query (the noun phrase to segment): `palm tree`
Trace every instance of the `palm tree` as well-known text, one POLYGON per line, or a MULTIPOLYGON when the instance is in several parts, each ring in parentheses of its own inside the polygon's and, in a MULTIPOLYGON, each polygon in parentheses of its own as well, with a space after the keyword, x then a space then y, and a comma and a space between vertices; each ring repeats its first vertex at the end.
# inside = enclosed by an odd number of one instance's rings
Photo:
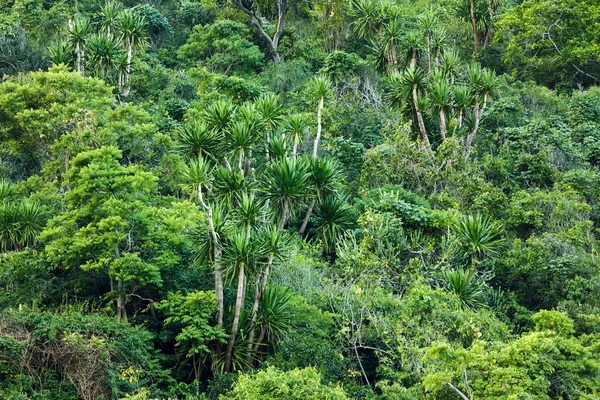
POLYGON ((246 230, 241 230, 233 233, 228 237, 228 245, 226 246, 224 255, 229 265, 228 274, 231 277, 237 275, 237 281, 236 300, 234 308, 234 314, 225 356, 225 371, 231 372, 231 365, 233 350, 239 328, 240 317, 245 298, 247 282, 247 274, 252 273, 252 270, 255 265, 256 258, 260 257, 262 250, 253 239, 252 235, 248 234, 246 230))
POLYGON ((207 125, 199 121, 190 121, 185 123, 178 133, 178 141, 176 145, 177 150, 187 159, 198 157, 208 158, 215 160, 219 159, 220 149, 220 139, 218 135, 215 131, 208 129, 207 125))
POLYGON ((423 47, 423 38, 421 33, 417 31, 411 31, 404 39, 404 45, 406 49, 409 62, 408 69, 417 69, 417 57, 419 52, 423 47))
POLYGON ((50 60, 53 64, 58 65, 60 64, 69 65, 73 62, 75 58, 72 44, 68 41, 63 39, 59 39, 52 44, 48 47, 49 57, 50 60))
POLYGON ((292 139, 293 143, 293 149, 292 154, 295 158, 297 156, 297 152, 298 146, 302 141, 305 136, 308 132, 309 127, 306 118, 301 114, 292 114, 287 117, 284 122, 283 128, 285 132, 289 134, 292 139))
POLYGON ((283 259, 284 251, 288 243, 287 238, 282 232, 273 226, 266 229, 261 232, 261 238, 265 250, 267 254, 267 260, 263 270, 257 276, 255 283, 255 289, 254 302, 251 313, 251 319, 248 340, 248 350, 250 351, 253 346, 257 348, 260 341, 255 345, 253 341, 255 335, 256 321, 258 317, 258 312, 262 297, 266 289, 268 280, 274 261, 283 259))
POLYGON ((477 275, 474 269, 471 268, 465 269, 460 268, 454 271, 448 271, 446 274, 446 283, 448 287, 453 293, 457 295, 463 308, 474 310, 485 304, 484 293, 484 285, 477 280, 477 275))
POLYGON ((389 80, 388 100, 392 106, 403 106, 405 102, 409 99, 412 104, 412 109, 417 120, 419 130, 421 139, 425 146, 427 151, 431 150, 431 146, 422 115, 419 100, 419 93, 424 89, 426 82, 423 72, 419 69, 408 68, 403 74, 393 74, 389 80))
POLYGON ((75 49, 76 59, 76 70, 84 75, 84 63, 85 49, 88 36, 91 31, 91 24, 89 18, 78 17, 73 21, 69 20, 69 37, 72 44, 75 49))
POLYGON ((14 185, 9 180, 2 178, 0 178, 0 204, 3 203, 11 201, 15 197, 16 193, 14 187, 14 185))
POLYGON ((435 68, 439 68, 440 64, 440 57, 444 48, 445 48, 447 41, 447 32, 443 27, 435 29, 432 33, 431 44, 431 51, 435 53, 434 64, 435 68))
POLYGON ((120 41, 114 38, 109 37, 103 34, 92 34, 88 37, 86 48, 88 52, 87 60, 90 64, 102 78, 107 78, 110 72, 116 64, 122 53, 122 50, 120 41))
POLYGON ((384 26, 384 31, 382 35, 383 45, 382 51, 383 51, 385 58, 385 63, 388 67, 388 71, 395 71, 398 64, 398 46, 404 32, 405 28, 402 18, 391 18, 384 26))
POLYGON ((17 244, 21 247, 33 245, 37 237, 44 227, 45 223, 43 209, 39 203, 25 200, 18 205, 17 210, 18 225, 17 232, 17 244))
POLYGON ((257 314, 257 318, 255 322, 256 327, 260 333, 254 345, 255 352, 264 341, 274 347, 292 327, 293 314, 291 305, 292 295, 288 288, 282 287, 273 287, 269 286, 264 291, 257 314))
POLYGON ((451 84, 454 84, 457 73, 460 66, 460 57, 457 51, 453 50, 448 51, 444 51, 442 54, 442 59, 441 70, 450 81, 451 84))
POLYGON ((313 158, 316 158, 322 131, 322 113, 324 106, 324 100, 331 92, 331 82, 328 77, 317 76, 312 78, 308 85, 308 89, 310 96, 318 102, 317 111, 317 133, 314 141, 313 150, 313 158))
POLYGON ((452 102, 452 97, 453 93, 450 85, 441 72, 436 71, 432 76, 429 86, 429 98, 433 106, 438 112, 440 123, 440 133, 444 141, 447 136, 447 121, 446 116, 452 102))
POLYGON ((490 97, 495 91, 498 85, 498 81, 495 72, 485 69, 481 69, 480 65, 473 65, 469 67, 468 72, 470 86, 474 99, 473 113, 474 121, 473 127, 467 138, 465 146, 464 153, 467 157, 470 153, 472 144, 477 134, 480 122, 490 97))
POLYGON ((268 94, 260 97, 255 103, 257 109, 266 128, 265 137, 265 149, 266 159, 269 160, 270 156, 269 147, 271 140, 271 136, 276 126, 283 119, 282 106, 277 95, 272 94, 268 94))
POLYGON ((331 255, 335 255, 335 246, 338 240, 342 237, 344 233, 354 225, 355 219, 353 211, 344 198, 333 195, 330 195, 323 198, 317 205, 315 212, 315 224, 312 230, 316 234, 316 238, 322 242, 325 253, 331 255))
POLYGON ((226 145, 230 153, 237 158, 238 169, 244 174, 244 167, 243 162, 245 157, 249 155, 258 138, 256 134, 257 132, 252 126, 245 121, 235 121, 230 128, 226 132, 226 145))
POLYGON ((295 159, 291 158, 285 158, 285 159, 275 162, 268 168, 265 174, 267 198, 273 201, 274 205, 279 208, 279 229, 283 229, 290 215, 293 211, 294 204, 299 202, 305 197, 308 186, 309 175, 308 168, 308 163, 302 158, 295 159))
POLYGON ((202 116, 208 128, 219 135, 223 135, 229 128, 230 124, 231 124, 236 113, 236 109, 232 102, 227 100, 220 100, 207 107, 202 116))
POLYGON ((223 328, 224 299, 223 294, 223 275, 221 262, 222 254, 219 238, 215 225, 215 216, 213 212, 213 207, 209 202, 205 201, 203 194, 203 186, 207 187, 213 179, 210 166, 200 155, 198 157, 191 159, 186 169, 182 175, 184 186, 191 188, 192 195, 196 197, 198 201, 207 212, 207 216, 211 238, 213 242, 213 259, 215 274, 215 289, 218 305, 218 309, 217 322, 219 327, 223 328))
POLYGON ((220 167, 214 171, 213 178, 212 187, 216 198, 223 203, 237 208, 237 206, 244 193, 251 189, 249 180, 244 175, 243 171, 236 169, 230 169, 226 167, 220 167))
POLYGON ((461 84, 453 87, 453 93, 454 103, 456 108, 457 114, 457 122, 456 129, 460 129, 462 125, 465 114, 473 105, 474 99, 471 90, 468 86, 461 84))
POLYGON ((111 0, 106 2, 99 12, 101 30, 108 36, 111 38, 116 29, 119 21, 119 11, 120 7, 119 3, 111 0))
POLYGON ((459 242, 461 250, 463 256, 471 258, 471 266, 475 264, 485 255, 494 255, 503 242, 501 237, 502 231, 502 224, 494 222, 487 216, 477 214, 463 217, 453 225, 452 230, 459 242))
POLYGON ((18 236, 17 209, 14 204, 5 202, 0 204, 0 251, 5 252, 13 248, 17 241, 18 236))
POLYGON ((385 20, 385 14, 381 2, 376 0, 353 0, 349 10, 349 14, 353 20, 351 25, 357 33, 359 38, 366 37, 373 34, 379 34, 382 26, 385 20))
MULTIPOLYGON (((144 43, 147 36, 147 23, 145 17, 137 14, 133 10, 130 9, 120 12, 117 18, 118 27, 120 32, 120 37, 124 44, 127 51, 127 68, 125 78, 125 85, 129 83, 132 59, 134 49, 141 47, 144 43)), ((127 91, 124 95, 128 95, 128 89, 124 89, 127 91)))
POLYGON ((438 24, 438 19, 434 12, 430 8, 420 19, 421 25, 425 34, 426 44, 426 59, 427 69, 426 71, 428 75, 431 73, 432 69, 431 65, 432 43, 436 25, 438 24))
POLYGON ((334 160, 326 159, 311 159, 310 164, 310 173, 309 182, 313 191, 311 200, 308 206, 303 222, 299 231, 300 236, 304 235, 306 229, 313 209, 317 200, 321 200, 322 197, 334 193, 340 186, 342 175, 340 167, 334 160))

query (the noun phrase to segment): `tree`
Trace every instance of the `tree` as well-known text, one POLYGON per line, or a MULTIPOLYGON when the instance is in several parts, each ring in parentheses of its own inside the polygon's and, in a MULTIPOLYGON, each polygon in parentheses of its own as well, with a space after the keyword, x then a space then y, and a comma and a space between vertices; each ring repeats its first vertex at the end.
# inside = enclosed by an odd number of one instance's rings
POLYGON ((342 174, 339 166, 334 160, 314 158, 310 160, 310 174, 309 181, 311 185, 312 197, 307 210, 302 224, 298 233, 302 236, 305 232, 311 215, 316 202, 321 200, 325 196, 332 194, 340 187, 341 178, 342 174))
POLYGON ((253 0, 231 0, 233 4, 250 18, 250 22, 257 30, 260 36, 267 42, 273 62, 280 62, 282 59, 278 51, 279 42, 281 38, 285 24, 285 18, 288 11, 289 5, 287 0, 275 0, 277 11, 273 13, 276 19, 274 32, 272 37, 268 33, 263 20, 264 16, 261 14, 261 10, 271 10, 272 4, 267 4, 265 7, 257 1, 253 0))
POLYGON ((567 0, 553 1, 549 0, 539 1, 527 0, 508 10, 498 21, 497 41, 505 49, 503 59, 512 69, 515 74, 525 79, 534 79, 540 83, 553 87, 565 85, 569 87, 580 85, 584 87, 597 84, 600 77, 600 65, 595 57, 599 41, 599 28, 594 20, 600 11, 598 3, 594 1, 585 1, 567 0))
POLYGON ((210 292, 197 291, 183 295, 179 293, 168 293, 167 298, 160 302, 156 307, 167 315, 164 324, 177 332, 175 336, 176 344, 187 359, 191 358, 195 381, 200 385, 204 357, 212 354, 210 343, 217 341, 226 342, 226 334, 221 328, 212 326, 210 323, 214 312, 217 308, 217 301, 214 293, 210 292))
MULTIPOLYGON (((143 16, 139 15, 132 10, 128 9, 120 12, 117 16, 117 21, 120 37, 126 49, 127 57, 125 79, 124 85, 129 85, 132 60, 134 49, 143 46, 147 33, 147 21, 143 16)), ((129 88, 125 88, 124 95, 127 96, 129 92, 129 88)), ((110 28, 108 31, 108 35, 110 38, 110 28)))
POLYGON ((285 158, 285 159, 275 162, 268 168, 265 174, 266 196, 272 201, 274 206, 278 208, 278 217, 277 215, 279 229, 283 229, 293 211, 294 205, 300 202, 305 198, 309 180, 308 163, 303 159, 297 159, 285 158))
POLYGON ((115 299, 117 319, 127 321, 127 300, 136 293, 137 288, 149 286, 160 287, 163 283, 160 269, 167 268, 178 261, 169 244, 172 237, 161 222, 151 217, 159 211, 150 203, 156 191, 156 177, 136 166, 124 166, 119 163, 122 153, 115 146, 102 148, 81 153, 74 158, 66 175, 65 184, 71 188, 64 196, 68 209, 49 221, 40 238, 45 245, 45 258, 56 267, 64 269, 79 268, 83 271, 95 271, 107 275, 110 286, 109 296, 115 299))
POLYGON ((264 56, 258 47, 248 40, 249 30, 245 24, 225 19, 206 26, 198 25, 194 28, 187 41, 178 51, 178 57, 192 65, 199 62, 216 72, 227 74, 247 75, 253 73, 259 68, 264 56))
POLYGON ((462 255, 469 257, 472 266, 475 266, 478 261, 485 255, 494 255, 504 240, 501 238, 502 230, 502 225, 491 220, 489 216, 484 216, 480 214, 475 215, 469 215, 462 218, 452 227, 454 233, 457 237, 462 248, 462 255))
POLYGON ((75 66, 77 71, 84 74, 84 68, 85 50, 87 38, 91 31, 91 24, 89 20, 90 19, 77 17, 74 21, 69 20, 69 38, 75 49, 76 58, 76 62, 75 66))
POLYGON ((316 76, 308 84, 308 92, 311 98, 317 102, 317 132, 314 141, 312 154, 313 158, 317 158, 318 146, 321 138, 322 128, 322 113, 323 111, 325 98, 331 94, 331 82, 327 77, 316 76))

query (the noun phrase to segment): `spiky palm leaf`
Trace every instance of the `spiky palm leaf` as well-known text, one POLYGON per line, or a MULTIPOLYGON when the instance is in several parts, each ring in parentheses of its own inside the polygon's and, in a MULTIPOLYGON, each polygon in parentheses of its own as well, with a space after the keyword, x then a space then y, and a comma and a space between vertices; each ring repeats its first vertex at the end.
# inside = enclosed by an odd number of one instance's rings
POLYGON ((501 223, 492 221, 490 217, 479 214, 465 216, 458 221, 453 225, 452 229, 458 240, 461 248, 462 254, 471 258, 473 263, 480 259, 485 255, 492 255, 496 254, 503 241, 501 237, 503 230, 501 223))
POLYGON ((201 156, 190 159, 186 167, 182 173, 182 186, 190 190, 192 198, 198 198, 203 194, 198 191, 202 190, 202 186, 206 185, 212 181, 211 166, 201 156))
POLYGON ((72 43, 64 39, 59 39, 52 44, 48 47, 49 59, 53 64, 57 65, 62 64, 66 65, 70 65, 74 62, 75 58, 74 49, 72 43))
POLYGON ((357 33, 360 39, 361 38, 368 36, 374 33, 379 33, 381 25, 382 25, 385 19, 381 1, 373 0, 353 0, 349 9, 349 13, 352 18, 351 26, 357 33))
POLYGON ((328 97, 331 93, 332 82, 328 77, 320 76, 315 76, 308 82, 307 86, 307 90, 310 97, 315 101, 319 101, 328 97))
POLYGON ((109 37, 104 34, 92 34, 87 41, 86 47, 87 51, 87 61, 90 67, 98 73, 102 77, 107 77, 117 61, 121 57, 123 52, 121 42, 113 37, 109 37))
POLYGON ((114 33, 118 23, 118 19, 120 8, 120 4, 116 2, 111 0, 112 1, 107 1, 101 9, 99 13, 101 30, 109 36, 112 36, 114 33))
POLYGON ((278 208, 280 221, 284 223, 293 211, 295 205, 299 203, 305 198, 308 187, 309 174, 307 161, 303 158, 295 159, 286 158, 272 164, 267 170, 265 174, 265 184, 267 197, 272 201, 272 205, 278 208))
POLYGON ((453 271, 448 271, 446 274, 446 284, 450 291, 457 295, 463 308, 474 310, 479 308, 485 304, 484 286, 478 279, 475 270, 471 268, 465 269, 460 268, 460 269, 453 271))
POLYGON ((355 216, 353 211, 346 199, 338 196, 331 195, 325 197, 318 202, 314 214, 314 224, 312 230, 316 238, 322 242, 325 252, 331 255, 335 253, 335 246, 338 240, 342 238, 345 232, 353 226, 355 222, 355 216))
POLYGON ((244 229, 249 233, 256 230, 262 221, 265 210, 264 205, 264 200, 258 197, 256 197, 254 193, 243 193, 240 198, 236 208, 232 211, 232 219, 238 228, 244 229))
POLYGON ((290 136, 293 142, 294 149, 293 153, 296 154, 298 145, 301 143, 304 138, 308 133, 309 129, 309 125, 306 117, 302 114, 290 114, 285 120, 283 124, 283 131, 290 136))
POLYGON ((231 123, 236 112, 236 109, 232 102, 224 100, 220 100, 210 105, 203 114, 203 118, 208 128, 222 135, 229 127, 230 123, 231 123))
POLYGON ((0 250, 4 252, 14 247, 17 242, 18 236, 18 210, 15 205, 8 203, 0 203, 0 250))
POLYGON ((1 179, 0 180, 0 203, 7 202, 13 199, 14 199, 15 195, 16 195, 15 191, 14 186, 9 180, 3 178, 1 179))
POLYGON ((270 129, 268 130, 273 130, 278 123, 283 119, 283 108, 278 96, 274 94, 266 94, 257 99, 255 103, 256 108, 260 115, 264 124, 270 129))
POLYGON ((432 77, 428 86, 429 90, 429 95, 428 97, 431 103, 436 110, 443 109, 445 110, 449 108, 452 102, 453 98, 453 92, 451 86, 444 76, 439 72, 437 71, 432 74, 432 77))
POLYGON ((287 157, 287 152, 289 147, 285 139, 279 135, 275 135, 270 141, 267 145, 271 159, 276 161, 277 160, 281 160, 287 157))
POLYGON ((215 160, 220 159, 221 150, 220 146, 221 138, 219 134, 213 130, 208 129, 207 125, 199 121, 189 121, 184 124, 182 128, 178 133, 178 142, 176 146, 177 150, 187 159, 198 157, 206 157, 215 160))
POLYGON ((272 347, 276 347, 277 344, 292 327, 292 323, 295 316, 291 304, 292 294, 287 288, 267 286, 261 298, 258 314, 257 323, 257 330, 260 332, 259 337, 264 337, 265 341, 272 347))
POLYGON ((257 132, 251 125, 244 121, 235 121, 225 133, 225 138, 227 149, 238 161, 238 167, 242 169, 242 162, 244 158, 250 151, 259 139, 257 132))
POLYGON ((30 246, 34 244, 38 235, 44 227, 45 223, 43 209, 39 203, 26 200, 23 200, 17 208, 18 228, 16 240, 19 246, 30 246))
POLYGON ((148 25, 144 16, 137 13, 131 9, 127 9, 120 12, 119 13, 116 20, 119 33, 121 39, 125 45, 127 47, 132 49, 140 47, 144 44, 147 36, 147 31, 148 25))
POLYGON ((214 170, 214 180, 212 186, 216 197, 225 204, 233 205, 237 205, 243 194, 247 192, 250 189, 248 180, 244 176, 242 172, 237 169, 228 170, 225 166, 214 170))

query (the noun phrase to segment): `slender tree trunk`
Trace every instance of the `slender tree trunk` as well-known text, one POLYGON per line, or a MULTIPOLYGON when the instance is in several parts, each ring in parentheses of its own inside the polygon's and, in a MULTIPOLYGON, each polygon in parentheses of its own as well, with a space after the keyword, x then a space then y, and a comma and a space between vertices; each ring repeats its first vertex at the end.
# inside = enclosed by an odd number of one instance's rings
POLYGON ((470 16, 472 28, 474 44, 474 51, 477 55, 479 51, 479 41, 477 31, 475 12, 475 0, 470 0, 470 16))
POLYGON ((287 221, 288 216, 289 212, 289 204, 288 200, 285 200, 283 204, 281 217, 280 221, 279 230, 283 230, 287 221))
POLYGON ((309 205, 299 232, 300 235, 303 236, 307 227, 309 220, 310 217, 316 202, 316 198, 313 198, 309 204, 309 205))
POLYGON ((314 141, 313 152, 312 157, 315 158, 317 157, 318 147, 322 131, 322 112, 324 105, 324 97, 321 97, 319 101, 317 112, 317 133, 314 141))
POLYGON ((431 58, 430 39, 430 32, 427 32, 426 35, 427 56, 427 74, 430 75, 431 71, 431 58))
POLYGON ((416 68, 417 52, 417 50, 416 49, 412 49, 412 53, 410 63, 410 68, 412 69, 416 68))
POLYGON ((232 324, 229 341, 228 342, 225 361, 225 371, 231 372, 233 347, 238 333, 239 321, 241 311, 244 301, 245 296, 246 280, 244 265, 243 263, 239 266, 238 281, 234 317, 232 324))
POLYGON ((293 157, 296 158, 297 154, 298 140, 296 139, 294 139, 293 152, 293 157))
POLYGON ((440 132, 443 139, 444 140, 446 139, 447 135, 447 130, 446 115, 445 110, 441 106, 439 110, 440 126, 440 132))
POLYGON ((477 101, 473 107, 474 123, 473 127, 470 133, 468 134, 464 150, 465 157, 469 156, 471 150, 472 144, 477 134, 478 129, 480 121, 481 113, 479 109, 479 102, 477 101))
POLYGON ((251 360, 251 355, 250 353, 254 345, 253 340, 255 335, 256 329, 256 322, 258 315, 258 311, 261 299, 266 287, 270 271, 273 261, 273 255, 271 252, 268 257, 267 265, 266 266, 261 279, 256 281, 255 288, 255 296, 254 303, 252 308, 251 317, 251 326, 248 337, 248 343, 247 348, 249 353, 246 359, 249 364, 251 360))
POLYGON ((431 150, 431 145, 427 134, 422 116, 419 106, 418 101, 418 91, 417 85, 413 85, 412 90, 413 101, 416 115, 421 136, 422 141, 425 143, 427 150, 431 150))
POLYGON ((78 41, 76 44, 76 53, 77 61, 76 59, 77 67, 77 71, 81 73, 82 71, 81 67, 82 63, 82 57, 80 48, 80 44, 78 41))
MULTIPOLYGON (((116 299, 117 307, 117 320, 120 321, 127 322, 127 315, 125 307, 125 297, 123 293, 123 280, 117 280, 117 301, 116 299)), ((115 259, 121 259, 118 244, 115 249, 115 259)), ((111 278, 111 287, 112 285, 112 276, 111 278)))
POLYGON ((436 47, 435 60, 435 67, 438 68, 440 64, 439 62, 440 54, 440 46, 436 47))
POLYGON ((213 241, 213 259, 215 279, 215 290, 218 304, 217 319, 218 328, 223 328, 224 301, 223 278, 222 274, 221 257, 222 253, 219 245, 218 236, 214 224, 212 207, 204 202, 202 192, 202 186, 201 183, 198 187, 198 197, 199 201, 207 213, 209 228, 213 241))

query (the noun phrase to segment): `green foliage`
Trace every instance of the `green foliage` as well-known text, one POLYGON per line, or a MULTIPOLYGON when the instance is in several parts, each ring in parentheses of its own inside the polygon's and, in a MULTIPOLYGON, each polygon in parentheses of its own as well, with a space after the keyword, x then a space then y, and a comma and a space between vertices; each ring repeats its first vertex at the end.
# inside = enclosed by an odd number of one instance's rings
POLYGON ((192 65, 199 62, 216 72, 228 74, 248 74, 257 70, 264 56, 257 47, 248 40, 249 31, 245 25, 229 20, 219 20, 213 24, 205 26, 197 25, 188 39, 187 43, 179 49, 179 58, 192 65))
POLYGON ((287 372, 279 371, 271 366, 266 369, 251 375, 244 374, 240 376, 232 391, 225 395, 218 397, 221 399, 261 399, 267 397, 273 399, 329 399, 333 400, 342 399, 348 399, 342 388, 322 384, 320 374, 313 368, 297 369, 287 372))

